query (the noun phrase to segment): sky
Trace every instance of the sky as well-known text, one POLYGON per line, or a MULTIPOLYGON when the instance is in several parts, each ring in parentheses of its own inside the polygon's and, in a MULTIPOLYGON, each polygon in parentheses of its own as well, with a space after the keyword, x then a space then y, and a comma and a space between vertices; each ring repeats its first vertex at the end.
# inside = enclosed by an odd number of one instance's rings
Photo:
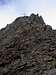
POLYGON ((12 23, 17 17, 26 15, 30 15, 32 13, 38 14, 37 13, 42 16, 46 24, 51 25, 53 29, 56 29, 56 0, 0 0, 0 29, 3 28, 8 24, 12 23))

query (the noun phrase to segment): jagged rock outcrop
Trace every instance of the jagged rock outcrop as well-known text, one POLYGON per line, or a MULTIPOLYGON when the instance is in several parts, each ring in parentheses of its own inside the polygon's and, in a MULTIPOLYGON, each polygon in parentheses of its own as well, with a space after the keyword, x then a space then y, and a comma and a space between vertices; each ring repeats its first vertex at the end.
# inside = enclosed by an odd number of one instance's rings
POLYGON ((0 30, 0 75, 55 75, 56 73, 56 30, 52 30, 52 27, 50 25, 46 25, 42 17, 37 14, 38 15, 32 14, 30 15, 32 16, 26 16, 17 18, 13 23, 9 24, 4 28, 0 30))

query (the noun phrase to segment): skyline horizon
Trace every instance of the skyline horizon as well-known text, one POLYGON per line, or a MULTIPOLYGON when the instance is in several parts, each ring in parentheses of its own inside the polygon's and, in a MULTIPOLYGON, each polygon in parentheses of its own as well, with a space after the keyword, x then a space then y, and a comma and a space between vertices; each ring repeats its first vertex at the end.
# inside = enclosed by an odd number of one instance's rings
POLYGON ((49 0, 26 0, 28 1, 24 0, 0 0, 0 29, 4 27, 8 24, 9 24, 15 20, 13 19, 15 19, 19 16, 23 16, 25 14, 26 15, 30 15, 32 13, 36 13, 34 14, 39 13, 39 16, 40 14, 43 18, 45 23, 51 25, 53 29, 56 29, 56 1, 54 0, 53 1, 49 0))

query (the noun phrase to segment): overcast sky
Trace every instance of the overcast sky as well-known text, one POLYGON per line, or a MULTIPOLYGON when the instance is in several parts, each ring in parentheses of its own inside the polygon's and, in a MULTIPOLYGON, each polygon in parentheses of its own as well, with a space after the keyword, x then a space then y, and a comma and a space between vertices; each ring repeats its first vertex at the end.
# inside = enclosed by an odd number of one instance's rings
POLYGON ((43 15, 43 18, 46 24, 48 24, 52 26, 54 30, 55 28, 56 30, 56 0, 0 0, 0 29, 4 27, 8 24, 12 22, 12 20, 13 22, 15 18, 19 16, 23 16, 25 14, 26 15, 30 15, 32 13, 37 13, 35 14, 39 13, 42 17, 43 15))

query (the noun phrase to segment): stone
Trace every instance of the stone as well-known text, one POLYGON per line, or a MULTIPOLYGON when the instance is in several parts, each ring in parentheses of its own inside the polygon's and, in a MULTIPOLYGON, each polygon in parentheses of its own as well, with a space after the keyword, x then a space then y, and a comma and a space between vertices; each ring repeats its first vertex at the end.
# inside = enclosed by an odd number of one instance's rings
POLYGON ((37 16, 36 14, 32 14, 29 16, 25 16, 19 17, 14 21, 10 24, 6 24, 8 25, 4 28, 0 30, 0 75, 55 75, 56 73, 56 30, 53 30, 51 26, 50 25, 46 25, 41 15, 40 17, 37 13, 37 16))

